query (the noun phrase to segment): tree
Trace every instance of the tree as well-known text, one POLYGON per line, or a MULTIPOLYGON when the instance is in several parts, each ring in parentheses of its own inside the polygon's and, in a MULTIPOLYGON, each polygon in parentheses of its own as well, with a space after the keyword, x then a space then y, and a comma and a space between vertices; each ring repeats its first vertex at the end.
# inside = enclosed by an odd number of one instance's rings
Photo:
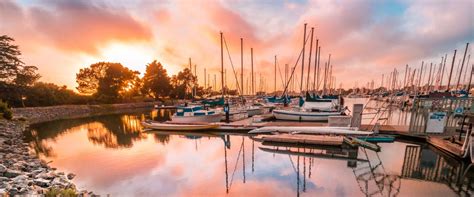
POLYGON ((1 82, 10 83, 13 81, 16 75, 21 68, 24 64, 20 59, 19 57, 21 54, 19 47, 10 43, 14 41, 14 39, 5 35, 1 35, 3 36, 0 36, 0 80, 1 82))
POLYGON ((143 84, 142 91, 143 93, 151 96, 156 99, 162 97, 169 96, 171 89, 170 77, 168 76, 167 71, 160 62, 158 62, 155 60, 147 65, 145 74, 143 78, 143 84))
POLYGON ((23 99, 27 88, 35 83, 41 76, 37 73, 37 67, 33 66, 27 66, 21 61, 19 57, 21 53, 18 46, 11 44, 14 40, 13 38, 4 35, 0 37, 0 99, 2 99, 9 103, 13 106, 20 106, 20 102, 22 106, 24 106, 23 99))
POLYGON ((197 77, 193 75, 190 69, 186 68, 184 70, 179 72, 177 75, 173 75, 171 79, 171 84, 173 88, 171 92, 171 96, 176 98, 183 99, 186 97, 191 97, 193 87, 197 86, 197 77))
POLYGON ((80 93, 92 95, 98 100, 105 102, 114 102, 122 98, 130 91, 134 89, 134 84, 137 85, 136 81, 138 77, 139 72, 131 70, 123 66, 119 63, 99 62, 100 63, 93 64, 87 68, 80 69, 79 73, 76 74, 76 81, 78 84, 77 88, 80 93))

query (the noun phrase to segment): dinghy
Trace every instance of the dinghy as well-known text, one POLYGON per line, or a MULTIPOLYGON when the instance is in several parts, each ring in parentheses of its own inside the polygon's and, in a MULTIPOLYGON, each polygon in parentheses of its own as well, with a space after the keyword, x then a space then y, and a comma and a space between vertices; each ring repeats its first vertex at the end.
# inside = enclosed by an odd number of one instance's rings
POLYGON ((253 130, 248 133, 251 134, 257 134, 270 133, 277 132, 286 133, 319 134, 325 134, 346 135, 370 135, 374 133, 370 131, 359 131, 355 129, 357 128, 345 127, 297 127, 291 126, 293 127, 277 126, 272 126, 270 127, 264 127, 256 129, 253 130))
POLYGON ((217 124, 202 123, 186 124, 180 124, 168 122, 163 123, 153 122, 144 122, 146 121, 142 122, 142 125, 146 128, 157 130, 176 131, 191 131, 206 130, 218 128, 220 126, 217 124))

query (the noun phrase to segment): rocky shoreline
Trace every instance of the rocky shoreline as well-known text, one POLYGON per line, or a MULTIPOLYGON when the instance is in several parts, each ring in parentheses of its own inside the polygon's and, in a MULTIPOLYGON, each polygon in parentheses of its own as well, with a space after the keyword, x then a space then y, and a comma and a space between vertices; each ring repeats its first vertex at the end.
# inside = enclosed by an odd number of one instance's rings
POLYGON ((84 190, 78 191, 75 185, 72 181, 75 175, 71 173, 59 172, 54 168, 51 168, 46 161, 40 160, 36 154, 30 151, 29 144, 24 142, 23 132, 27 129, 30 124, 40 123, 54 120, 87 117, 92 116, 130 112, 149 108, 158 103, 132 103, 128 104, 90 105, 71 105, 44 107, 26 108, 21 108, 13 109, 15 120, 9 121, 0 118, 0 196, 59 196, 99 196, 84 190))
POLYGON ((72 192, 74 195, 89 196, 95 195, 86 191, 76 191, 76 187, 71 181, 75 175, 71 173, 58 172, 56 169, 49 167, 47 162, 40 160, 34 153, 30 152, 28 144, 23 142, 23 132, 27 126, 26 121, 12 121, 0 120, 0 196, 10 195, 11 196, 19 195, 23 196, 27 195, 32 196, 51 194, 52 190, 59 191, 65 191, 72 192))

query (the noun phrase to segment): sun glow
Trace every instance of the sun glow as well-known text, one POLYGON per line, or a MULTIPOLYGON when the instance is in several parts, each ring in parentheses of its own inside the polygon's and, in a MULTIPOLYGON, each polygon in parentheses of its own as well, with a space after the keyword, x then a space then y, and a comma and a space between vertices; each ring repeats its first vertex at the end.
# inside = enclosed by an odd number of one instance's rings
POLYGON ((127 43, 111 43, 102 48, 99 49, 99 54, 96 56, 91 57, 91 56, 87 58, 87 62, 95 63, 101 61, 122 63, 121 64, 133 70, 136 70, 143 74, 145 70, 147 64, 151 62, 156 59, 160 59, 157 57, 155 49, 148 44, 144 43, 135 43, 131 44, 127 43))

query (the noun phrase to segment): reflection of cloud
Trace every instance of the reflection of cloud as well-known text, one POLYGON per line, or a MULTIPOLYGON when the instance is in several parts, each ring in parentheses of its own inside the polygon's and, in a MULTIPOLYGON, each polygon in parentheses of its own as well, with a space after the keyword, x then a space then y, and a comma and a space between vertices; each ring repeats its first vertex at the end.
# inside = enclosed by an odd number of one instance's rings
MULTIPOLYGON (((134 142, 130 148, 110 149, 103 146, 96 146, 88 141, 88 126, 83 126, 75 128, 67 134, 56 137, 56 141, 46 141, 48 146, 52 147, 57 155, 52 165, 62 171, 72 172, 78 175, 74 181, 80 189, 85 188, 103 195, 110 194, 114 196, 270 196, 295 196, 297 186, 296 174, 290 161, 288 155, 270 153, 261 151, 258 147, 261 143, 255 142, 254 173, 251 169, 252 163, 252 142, 246 138, 245 148, 246 184, 243 183, 243 154, 239 154, 242 136, 231 136, 231 149, 227 149, 228 181, 232 183, 228 194, 226 194, 226 184, 224 146, 222 139, 217 137, 203 137, 198 140, 190 140, 177 135, 170 135, 165 138, 169 141, 165 144, 157 143, 152 133, 147 133, 145 138, 134 142), (231 179, 233 173, 235 178, 231 179)), ((347 167, 347 161, 329 160, 315 158, 313 163, 312 178, 306 177, 306 193, 301 192, 302 196, 345 196, 349 194, 358 196, 362 194, 353 173, 352 169, 347 167)), ((402 180, 403 188, 401 194, 409 195, 438 194, 451 194, 449 188, 441 185, 427 182, 421 183, 409 180, 402 180)), ((397 142, 392 144, 381 144, 383 151, 379 153, 384 165, 385 170, 391 172, 400 172, 403 156, 397 147, 404 147, 404 143, 397 142)), ((305 165, 303 157, 300 157, 300 191, 303 186, 303 167, 306 166, 308 171, 308 158, 305 165)), ((376 185, 369 185, 370 189, 377 189, 376 185)), ((291 156, 293 162, 297 162, 297 157, 291 156)), ((369 153, 369 157, 375 156, 369 153)))

